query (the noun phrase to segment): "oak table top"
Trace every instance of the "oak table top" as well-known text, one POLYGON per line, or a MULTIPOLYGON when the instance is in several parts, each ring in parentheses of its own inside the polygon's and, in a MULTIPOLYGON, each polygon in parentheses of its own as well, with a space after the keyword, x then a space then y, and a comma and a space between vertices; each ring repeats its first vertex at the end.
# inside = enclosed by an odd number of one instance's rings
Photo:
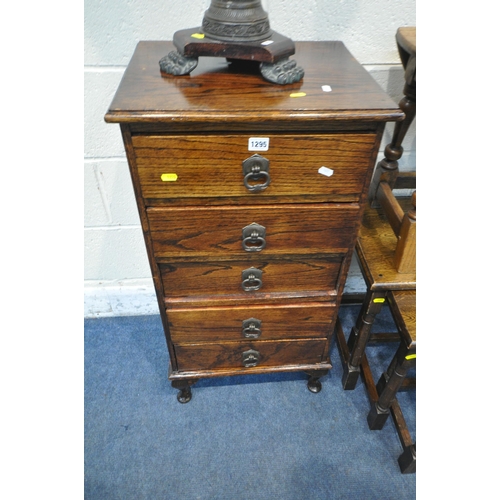
POLYGON ((139 42, 105 118, 110 123, 148 123, 216 122, 237 123, 278 122, 295 118, 320 125, 329 122, 359 122, 376 124, 382 122, 402 120, 404 116, 400 109, 350 53, 341 41, 308 42, 296 42, 296 53, 293 58, 305 69, 305 77, 298 83, 287 85, 276 85, 263 81, 257 66, 251 61, 228 63, 225 58, 209 57, 200 57, 198 67, 188 76, 161 77, 158 61, 171 50, 176 50, 170 41, 143 41, 139 42))

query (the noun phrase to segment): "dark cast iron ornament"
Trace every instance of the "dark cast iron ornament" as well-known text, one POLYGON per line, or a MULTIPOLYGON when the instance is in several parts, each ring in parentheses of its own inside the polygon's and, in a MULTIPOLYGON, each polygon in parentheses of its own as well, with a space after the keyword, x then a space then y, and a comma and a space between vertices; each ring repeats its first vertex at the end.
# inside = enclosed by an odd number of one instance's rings
POLYGON ((304 77, 304 70, 289 58, 295 51, 295 44, 291 39, 271 30, 269 19, 259 0, 211 0, 211 5, 204 15, 201 27, 176 31, 172 40, 177 50, 171 52, 159 61, 162 76, 172 75, 177 76, 189 74, 197 65, 199 56, 225 57, 229 61, 246 60, 259 62, 262 76, 268 81, 281 85, 299 82, 304 77))

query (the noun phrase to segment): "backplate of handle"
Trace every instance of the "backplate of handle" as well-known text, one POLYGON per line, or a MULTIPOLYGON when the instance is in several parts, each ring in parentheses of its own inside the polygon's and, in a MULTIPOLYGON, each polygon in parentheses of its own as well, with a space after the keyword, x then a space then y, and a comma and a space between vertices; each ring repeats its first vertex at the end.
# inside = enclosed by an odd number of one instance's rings
POLYGON ((253 223, 243 228, 242 233, 242 246, 245 251, 250 252, 257 252, 263 250, 266 245, 265 235, 266 237, 266 228, 256 223, 253 223))
POLYGON ((255 339, 260 337, 262 333, 262 324, 261 320, 252 317, 242 322, 242 333, 243 337, 255 339))
POLYGON ((243 181, 245 186, 250 192, 254 193, 262 191, 268 187, 271 181, 269 170, 269 160, 259 154, 255 154, 242 162, 244 180, 243 181))

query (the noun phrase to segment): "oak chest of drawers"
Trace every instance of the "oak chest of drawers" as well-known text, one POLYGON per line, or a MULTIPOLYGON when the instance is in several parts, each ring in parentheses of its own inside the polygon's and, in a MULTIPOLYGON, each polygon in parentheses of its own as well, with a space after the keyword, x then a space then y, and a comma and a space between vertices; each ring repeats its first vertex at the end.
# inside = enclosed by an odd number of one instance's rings
POLYGON ((189 76, 162 78, 157 62, 174 47, 170 42, 139 42, 105 119, 120 124, 170 357, 169 377, 182 403, 191 400, 191 387, 199 378, 284 371, 303 371, 309 374, 308 388, 315 393, 322 389, 319 380, 332 367, 329 355, 339 306, 372 173, 385 123, 402 119, 403 114, 340 42, 298 42, 294 58, 305 71, 304 80, 284 87, 265 82, 251 62, 230 64, 223 58, 201 58, 198 67, 189 76))

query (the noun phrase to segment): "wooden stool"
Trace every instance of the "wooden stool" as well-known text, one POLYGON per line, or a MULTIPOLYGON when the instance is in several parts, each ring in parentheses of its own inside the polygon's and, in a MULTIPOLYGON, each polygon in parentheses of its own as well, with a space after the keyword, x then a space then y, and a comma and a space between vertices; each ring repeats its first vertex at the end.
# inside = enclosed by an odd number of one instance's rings
POLYGON ((413 473, 416 469, 416 444, 412 442, 403 416, 399 408, 396 397, 406 378, 408 370, 416 366, 416 291, 390 291, 387 295, 387 299, 401 338, 399 347, 387 369, 381 376, 376 386, 378 397, 371 402, 371 408, 367 418, 370 430, 379 430, 383 428, 391 410, 392 412, 403 449, 403 452, 398 459, 401 471, 405 473, 413 473))
POLYGON ((395 395, 404 382, 407 370, 415 364, 416 339, 415 328, 416 276, 416 193, 410 198, 396 198, 392 190, 416 187, 416 172, 400 173, 398 162, 403 153, 402 143, 407 131, 415 116, 416 92, 416 28, 399 28, 396 37, 398 48, 405 71, 404 96, 399 105, 406 115, 405 120, 396 124, 391 142, 386 146, 383 159, 377 164, 369 190, 369 204, 366 208, 356 244, 356 253, 367 290, 360 312, 347 342, 339 320, 336 325, 337 344, 343 367, 342 385, 345 390, 353 390, 361 373, 371 404, 371 409, 368 419, 371 429, 382 428, 390 412, 393 418, 404 451, 399 460, 401 471, 405 473, 416 472, 416 447, 412 441, 395 395), (382 341, 397 340, 401 344, 391 364, 376 388, 365 352, 368 341, 382 341), (370 334, 376 316, 387 302, 390 307, 399 333, 370 334))
MULTIPOLYGON (((416 228, 416 195, 411 198, 396 199, 390 190, 382 189, 379 198, 385 196, 392 200, 390 206, 397 214, 393 223, 398 229, 396 234, 391 224, 391 217, 385 213, 390 211, 385 202, 379 207, 366 209, 356 245, 356 253, 367 288, 367 292, 355 325, 351 331, 347 345, 343 334, 338 331, 337 338, 344 367, 342 382, 344 390, 352 390, 356 387, 366 346, 370 339, 375 340, 374 336, 370 336, 372 326, 376 316, 380 311, 386 301, 388 291, 409 290, 416 290, 415 250, 416 228), (406 270, 398 273, 398 268, 406 270)), ((375 334, 379 340, 394 340, 394 335, 375 334)))
MULTIPOLYGON (((367 288, 367 293, 355 326, 351 332, 348 344, 348 355, 344 349, 345 366, 343 378, 343 389, 350 390, 355 388, 360 372, 360 366, 375 316, 379 313, 388 290, 411 290, 416 288, 415 250, 416 234, 416 207, 408 206, 408 200, 397 200, 391 191, 395 189, 416 188, 416 172, 399 173, 398 161, 403 153, 402 142, 415 116, 416 100, 416 27, 404 27, 397 30, 396 41, 405 73, 404 97, 399 104, 405 115, 405 120, 396 124, 391 142, 385 149, 385 156, 376 166, 369 190, 369 200, 371 207, 366 210, 363 222, 356 245, 356 253, 367 288)), ((416 206, 416 197, 411 201, 416 206)))

